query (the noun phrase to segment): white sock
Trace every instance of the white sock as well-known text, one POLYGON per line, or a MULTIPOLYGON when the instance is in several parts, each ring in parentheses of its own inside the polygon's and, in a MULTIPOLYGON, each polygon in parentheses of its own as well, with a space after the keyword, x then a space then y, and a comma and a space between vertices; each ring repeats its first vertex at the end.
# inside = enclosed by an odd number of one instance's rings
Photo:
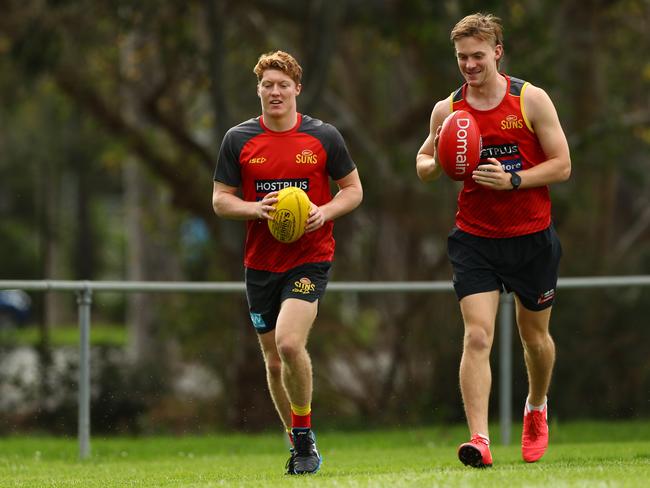
POLYGON ((543 405, 538 406, 531 405, 527 397, 526 405, 527 411, 543 411, 547 404, 547 397, 545 397, 543 405))

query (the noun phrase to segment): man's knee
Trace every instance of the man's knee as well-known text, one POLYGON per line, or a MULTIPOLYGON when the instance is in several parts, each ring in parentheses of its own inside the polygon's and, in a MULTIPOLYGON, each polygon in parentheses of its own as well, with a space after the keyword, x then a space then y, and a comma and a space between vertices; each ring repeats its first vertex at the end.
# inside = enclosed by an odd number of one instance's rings
POLYGON ((470 350, 474 352, 489 352, 492 345, 492 337, 483 327, 467 327, 465 332, 464 341, 464 346, 466 350, 470 350))
POLYGON ((296 336, 291 335, 277 339, 276 343, 279 356, 283 362, 291 363, 297 359, 301 355, 305 348, 303 343, 296 336))
POLYGON ((550 349, 554 349, 554 343, 548 331, 541 331, 524 334, 522 332, 521 338, 524 349, 528 352, 533 354, 537 353, 541 353, 550 349))

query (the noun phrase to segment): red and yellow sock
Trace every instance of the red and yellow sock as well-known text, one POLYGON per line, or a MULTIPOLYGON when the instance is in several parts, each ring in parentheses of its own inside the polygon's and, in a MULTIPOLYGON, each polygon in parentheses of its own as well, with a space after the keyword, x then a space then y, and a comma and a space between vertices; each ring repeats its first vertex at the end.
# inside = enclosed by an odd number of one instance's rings
POLYGON ((311 428, 311 405, 301 406, 291 404, 292 428, 311 428))

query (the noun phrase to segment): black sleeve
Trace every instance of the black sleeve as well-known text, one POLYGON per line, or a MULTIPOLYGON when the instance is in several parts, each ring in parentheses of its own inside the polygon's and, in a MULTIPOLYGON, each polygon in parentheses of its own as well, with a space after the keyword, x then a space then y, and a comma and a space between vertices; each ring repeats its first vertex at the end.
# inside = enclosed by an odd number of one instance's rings
POLYGON ((228 130, 222 142, 219 153, 216 167, 214 175, 214 180, 229 186, 235 187, 239 187, 241 183, 241 169, 239 161, 239 152, 235 146, 232 130, 228 130))
POLYGON ((351 173, 356 167, 348 151, 345 141, 337 129, 333 126, 329 124, 325 124, 327 129, 326 130, 327 169, 328 173, 333 180, 341 179, 351 173))

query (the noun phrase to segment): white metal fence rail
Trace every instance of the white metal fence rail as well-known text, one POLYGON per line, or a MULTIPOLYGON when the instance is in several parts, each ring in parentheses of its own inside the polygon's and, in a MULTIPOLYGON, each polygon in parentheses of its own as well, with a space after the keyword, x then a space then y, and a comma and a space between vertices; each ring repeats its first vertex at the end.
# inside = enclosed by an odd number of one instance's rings
MULTIPOLYGON (((106 281, 30 280, 0 280, 0 289, 17 289, 35 291, 67 291, 76 292, 77 296, 80 337, 79 347, 80 351, 78 397, 78 433, 79 457, 84 460, 90 456, 90 331, 92 296, 93 291, 116 292, 180 292, 203 293, 231 293, 244 292, 245 287, 243 282, 140 282, 106 281)), ((501 436, 503 444, 509 444, 512 419, 512 393, 511 389, 512 371, 513 298, 511 294, 502 294, 499 315, 499 341, 500 346, 499 367, 500 382, 499 403, 501 436)), ((328 285, 328 291, 372 293, 450 292, 454 289, 451 281, 415 281, 411 282, 333 282, 328 285)), ((617 287, 640 287, 650 285, 650 275, 631 276, 577 277, 559 279, 558 287, 563 289, 617 287)))

